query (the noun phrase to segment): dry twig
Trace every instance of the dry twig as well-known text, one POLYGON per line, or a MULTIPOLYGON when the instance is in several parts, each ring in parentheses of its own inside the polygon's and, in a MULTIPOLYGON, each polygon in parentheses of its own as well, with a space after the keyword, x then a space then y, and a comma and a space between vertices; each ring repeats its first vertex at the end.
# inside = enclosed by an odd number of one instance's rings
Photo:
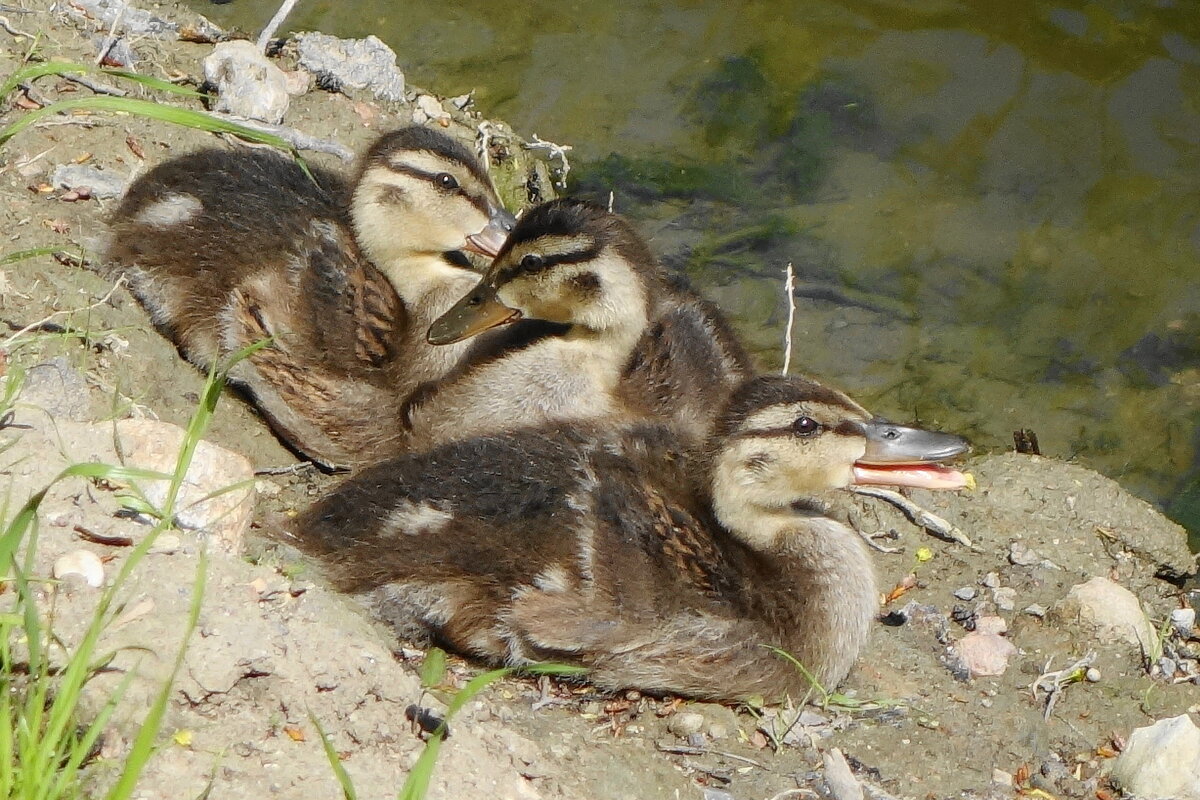
POLYGON ((287 17, 295 7, 297 0, 284 0, 284 1, 274 15, 260 34, 256 44, 259 50, 265 52, 267 44, 287 17))
POLYGON ((971 540, 958 528, 944 519, 923 508, 896 491, 870 486, 850 486, 850 490, 857 494, 881 499, 899 509, 913 523, 944 539, 958 543, 972 549, 976 549, 971 540))
POLYGON ((1044 713, 1044 719, 1048 721, 1059 696, 1066 686, 1087 680, 1087 673, 1096 658, 1096 652, 1089 652, 1083 657, 1065 669, 1051 671, 1049 668, 1053 658, 1047 660, 1043 673, 1038 677, 1030 687, 1035 700, 1039 699, 1039 692, 1044 692, 1046 696, 1046 707, 1044 713))
POLYGON ((785 376, 789 374, 792 351, 793 328, 796 308, 794 290, 795 280, 793 265, 790 261, 786 268, 785 292, 788 303, 788 314, 785 332, 785 344, 784 361, 781 374, 785 376))

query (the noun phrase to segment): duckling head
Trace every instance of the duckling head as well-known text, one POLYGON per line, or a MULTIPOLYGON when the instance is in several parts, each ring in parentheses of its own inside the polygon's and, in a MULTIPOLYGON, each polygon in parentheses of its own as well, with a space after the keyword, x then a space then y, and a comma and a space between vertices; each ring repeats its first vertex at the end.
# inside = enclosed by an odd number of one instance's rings
POLYGON ((357 236, 368 256, 383 268, 413 256, 437 256, 453 251, 468 250, 492 257, 499 251, 516 220, 504 210, 482 165, 466 147, 442 133, 415 125, 389 133, 376 141, 363 158, 352 202, 352 214, 357 236))
POLYGON ((506 322, 525 317, 567 325, 577 334, 599 333, 608 336, 638 336, 646 326, 654 296, 654 284, 661 279, 648 248, 625 221, 597 205, 563 198, 538 206, 522 217, 478 285, 432 325, 427 336, 431 344, 450 344, 506 322))
POLYGON ((760 514, 790 516, 798 509, 814 507, 814 498, 824 492, 854 485, 884 485, 939 489, 961 489, 969 483, 965 474, 937 463, 968 451, 968 442, 955 435, 897 425, 875 417, 844 394, 808 379, 797 377, 762 376, 746 382, 733 394, 718 425, 712 457, 712 492, 714 512, 729 529, 746 533, 763 527, 748 524, 749 517, 760 514))

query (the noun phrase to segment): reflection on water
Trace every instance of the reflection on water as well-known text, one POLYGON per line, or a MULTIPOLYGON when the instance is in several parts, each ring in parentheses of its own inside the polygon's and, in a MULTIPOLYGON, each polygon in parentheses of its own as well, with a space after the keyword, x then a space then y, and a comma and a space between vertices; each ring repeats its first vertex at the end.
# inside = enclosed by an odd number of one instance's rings
MULTIPOLYGON (((1010 2, 1006 0, 870 0, 776 3, 703 0, 520 3, 363 0, 355 3, 303 3, 291 23, 353 37, 375 32, 395 49, 412 82, 448 96, 474 89, 479 108, 528 132, 573 146, 578 192, 616 193, 618 208, 642 223, 668 261, 685 269, 734 312, 767 366, 778 363, 784 312, 780 275, 786 262, 795 263, 802 287, 796 346, 802 368, 836 381, 882 412, 962 429, 986 449, 1009 446, 1014 428, 1033 428, 1047 453, 1078 458, 1163 504, 1200 531, 1200 18, 1189 2, 1010 2)), ((254 30, 273 12, 276 0, 236 0, 231 6, 196 5, 219 21, 254 30)))

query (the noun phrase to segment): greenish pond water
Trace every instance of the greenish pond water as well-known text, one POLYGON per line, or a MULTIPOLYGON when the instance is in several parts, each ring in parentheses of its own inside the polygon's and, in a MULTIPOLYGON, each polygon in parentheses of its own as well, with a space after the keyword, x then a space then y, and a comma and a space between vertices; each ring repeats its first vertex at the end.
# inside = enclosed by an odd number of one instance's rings
MULTIPOLYGON (((606 199, 643 226, 666 261, 688 272, 735 315, 766 367, 782 362, 783 268, 792 261, 800 286, 792 366, 838 383, 881 413, 940 425, 968 434, 983 450, 1011 447, 1014 429, 1033 428, 1046 454, 1076 458, 1162 505, 1196 534, 1200 529, 1200 15, 1191 0, 1089 2, 1016 0, 823 0, 783 3, 713 0, 494 3, 433 0, 322 2, 302 2, 287 26, 355 37, 376 34, 396 50, 410 82, 446 96, 474 90, 477 108, 528 133, 571 146, 571 190, 606 199)), ((193 4, 217 22, 256 32, 277 6, 276 0, 235 0, 230 5, 193 4)))

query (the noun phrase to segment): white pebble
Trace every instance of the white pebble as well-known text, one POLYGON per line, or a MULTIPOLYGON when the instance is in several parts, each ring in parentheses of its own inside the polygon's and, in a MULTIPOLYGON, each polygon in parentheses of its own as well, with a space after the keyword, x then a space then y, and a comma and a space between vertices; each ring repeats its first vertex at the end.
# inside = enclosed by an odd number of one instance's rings
POLYGON ((73 576, 81 578, 86 585, 94 588, 102 586, 104 579, 104 569, 102 561, 95 553, 87 550, 79 549, 63 554, 55 561, 52 571, 54 577, 62 581, 73 576))

